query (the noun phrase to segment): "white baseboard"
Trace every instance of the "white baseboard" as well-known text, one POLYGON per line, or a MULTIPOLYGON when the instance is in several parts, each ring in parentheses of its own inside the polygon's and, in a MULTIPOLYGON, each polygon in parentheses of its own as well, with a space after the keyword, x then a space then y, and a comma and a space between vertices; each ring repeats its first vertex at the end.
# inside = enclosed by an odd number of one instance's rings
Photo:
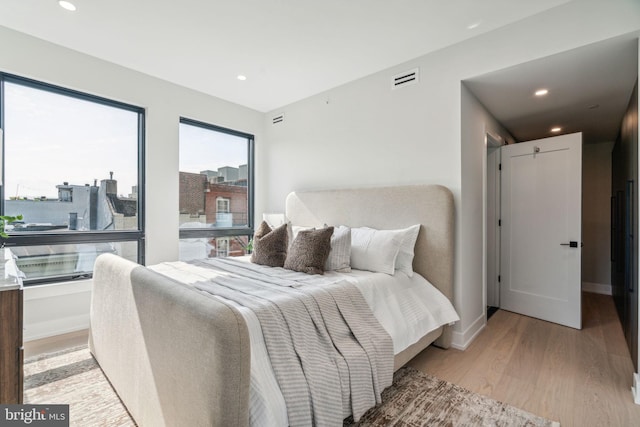
POLYGON ((631 389, 635 404, 636 404, 640 405, 640 374, 634 372, 633 377, 633 385, 631 389))
POLYGON ((588 282, 582 281, 582 290, 586 292, 608 295, 612 295, 612 288, 610 284, 604 284, 588 282))
POLYGON ((451 347, 460 350, 465 350, 482 330, 483 330, 486 325, 486 316, 483 314, 472 323, 472 325, 463 332, 453 331, 452 336, 452 340, 451 347))
POLYGON ((88 329, 90 322, 89 313, 72 316, 67 316, 40 322, 33 322, 25 325, 24 332, 23 341, 26 342, 47 338, 88 329))

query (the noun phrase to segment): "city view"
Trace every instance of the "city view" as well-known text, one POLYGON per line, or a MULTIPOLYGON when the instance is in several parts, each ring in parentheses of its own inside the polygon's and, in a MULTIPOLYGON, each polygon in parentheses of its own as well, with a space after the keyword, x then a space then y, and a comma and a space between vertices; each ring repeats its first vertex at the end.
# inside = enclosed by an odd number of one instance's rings
MULTIPOLYGON (((86 184, 80 185, 64 182, 57 186, 57 197, 11 197, 4 201, 6 214, 13 216, 22 215, 23 219, 6 225, 6 231, 10 233, 43 233, 76 231, 136 230, 138 226, 137 187, 133 187, 127 197, 118 195, 118 183, 111 173, 108 179, 103 179, 99 183, 95 179, 92 185, 86 184)), ((69 276, 90 274, 96 257, 103 253, 116 253, 128 259, 137 261, 137 245, 133 242, 105 242, 101 243, 67 244, 11 247, 18 266, 28 279, 47 277, 69 276)))
MULTIPOLYGON (((199 173, 180 172, 180 228, 227 228, 248 225, 248 219, 248 185, 247 165, 241 165, 237 168, 233 167, 221 167, 216 171, 206 170, 199 173)), ((226 237, 209 238, 205 237, 180 240, 179 253, 181 261, 209 257, 240 256, 245 254, 248 241, 248 236, 232 236, 226 237)))
MULTIPOLYGON (((11 197, 4 201, 6 215, 22 215, 24 219, 5 225, 8 233, 125 230, 135 230, 138 226, 138 215, 137 186, 133 186, 127 196, 119 195, 118 182, 111 173, 109 178, 82 185, 65 182, 57 185, 57 197, 11 197)), ((247 191, 247 164, 236 167, 223 166, 216 171, 208 170, 198 173, 180 172, 180 228, 225 228, 247 225, 248 196, 247 191)), ((137 259, 137 246, 132 242, 101 243, 11 247, 19 268, 28 278, 90 274, 95 258, 102 253, 114 253, 134 261, 137 259)), ((180 260, 221 256, 238 256, 246 254, 247 236, 232 236, 228 237, 180 239, 180 260)))
MULTIPOLYGON (((141 153, 145 144, 143 128, 145 110, 137 107, 47 86, 15 79, 5 79, 3 96, 4 118, 2 171, 0 175, 4 201, 3 215, 13 216, 22 215, 23 219, 6 225, 6 231, 19 242, 28 242, 16 236, 36 237, 27 244, 5 241, 27 279, 34 281, 52 281, 88 277, 92 272, 95 258, 102 253, 114 253, 136 262, 140 261, 139 244, 144 236, 138 216, 138 180, 141 153), (99 232, 81 243, 64 235, 99 232), (126 230, 139 233, 116 237, 111 242, 108 233, 126 230)), ((179 222, 181 230, 190 229, 189 238, 179 239, 179 258, 183 260, 219 256, 235 256, 244 254, 249 238, 226 232, 224 237, 211 237, 210 229, 225 229, 248 226, 248 171, 251 136, 212 125, 181 118, 179 124, 179 222)))

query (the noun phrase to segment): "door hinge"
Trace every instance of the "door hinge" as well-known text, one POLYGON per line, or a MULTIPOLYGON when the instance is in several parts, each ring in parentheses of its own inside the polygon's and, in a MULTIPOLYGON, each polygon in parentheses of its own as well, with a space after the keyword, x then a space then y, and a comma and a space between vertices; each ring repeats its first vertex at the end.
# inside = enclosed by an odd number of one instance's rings
POLYGON ((501 281, 501 275, 498 275, 498 283, 502 282, 501 281))
POLYGON ((499 219, 498 222, 498 226, 501 226, 501 219, 499 219))
POLYGON ((503 169, 502 168, 502 166, 500 162, 499 164, 499 170, 503 169))

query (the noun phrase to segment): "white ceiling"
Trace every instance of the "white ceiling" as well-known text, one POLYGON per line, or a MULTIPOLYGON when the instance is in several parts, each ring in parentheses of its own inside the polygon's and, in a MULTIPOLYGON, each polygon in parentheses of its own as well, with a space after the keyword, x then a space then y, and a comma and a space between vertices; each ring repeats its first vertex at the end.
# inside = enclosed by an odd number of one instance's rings
POLYGON ((464 82, 467 87, 505 128, 520 142, 551 136, 550 128, 557 126, 563 128, 559 134, 582 132, 584 143, 614 142, 620 129, 621 121, 630 99, 638 74, 638 35, 631 35, 586 46, 470 79, 464 82), (549 93, 543 97, 536 97, 533 92, 542 88, 548 89, 549 93))
POLYGON ((0 25, 157 77, 261 111, 268 111, 508 24, 568 2, 564 0, 235 0, 230 1, 210 0, 70 0, 77 5, 77 12, 68 12, 59 7, 56 0, 0 0, 0 25), (245 82, 236 79, 237 74, 247 75, 245 82), (469 25, 480 23, 470 30, 469 25))

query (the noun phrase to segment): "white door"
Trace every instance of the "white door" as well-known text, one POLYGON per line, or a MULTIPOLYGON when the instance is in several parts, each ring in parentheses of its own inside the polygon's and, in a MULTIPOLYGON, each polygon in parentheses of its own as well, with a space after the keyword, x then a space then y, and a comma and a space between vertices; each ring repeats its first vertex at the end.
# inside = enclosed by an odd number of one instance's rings
POLYGON ((582 133, 577 133, 510 145, 502 148, 501 265, 500 308, 579 329, 581 325, 581 199, 582 133))

